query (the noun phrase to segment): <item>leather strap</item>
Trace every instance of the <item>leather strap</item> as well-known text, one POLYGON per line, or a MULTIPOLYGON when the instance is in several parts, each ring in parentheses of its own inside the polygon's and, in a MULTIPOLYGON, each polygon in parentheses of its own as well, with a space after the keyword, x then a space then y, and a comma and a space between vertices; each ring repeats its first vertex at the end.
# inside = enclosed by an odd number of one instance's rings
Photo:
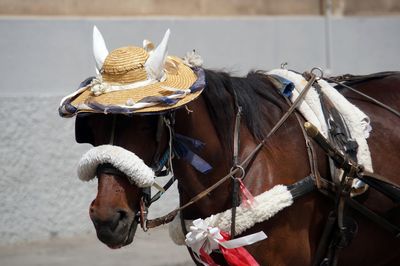
MULTIPOLYGON (((357 90, 346 84, 341 82, 341 81, 345 81, 347 80, 333 77, 330 78, 324 77, 324 79, 330 82, 335 83, 339 86, 343 87, 350 90, 355 93, 360 95, 372 102, 391 112, 397 116, 400 117, 400 112, 381 102, 357 90)), ((356 81, 359 82, 365 81, 370 79, 381 78, 394 74, 398 74, 400 72, 384 72, 384 75, 374 76, 373 76, 369 78, 364 78, 369 76, 360 76, 363 77, 356 81)), ((383 73, 379 73, 377 74, 381 74, 383 73)), ((359 76, 354 76, 357 77, 359 76)), ((348 79, 351 80, 353 79, 348 79)))
POLYGON ((222 184, 232 176, 234 176, 240 171, 246 168, 248 164, 252 161, 264 145, 268 138, 275 133, 295 110, 315 81, 316 79, 316 74, 310 73, 310 78, 307 84, 296 100, 270 131, 267 135, 256 147, 238 166, 240 167, 233 168, 230 172, 219 180, 213 185, 201 192, 184 205, 177 208, 166 215, 152 220, 147 220, 147 228, 155 227, 172 221, 178 212, 190 206, 204 197, 209 193, 214 190, 222 184))
MULTIPOLYGON (((240 146, 240 131, 242 107, 239 105, 236 94, 234 94, 235 98, 235 102, 237 111, 235 122, 234 132, 233 141, 234 139, 233 152, 233 167, 238 167, 239 163, 238 159, 240 146)), ((232 175, 232 204, 231 213, 232 211, 231 220, 231 239, 235 238, 236 216, 236 207, 240 204, 239 191, 239 182, 238 177, 232 175)), ((245 175, 243 169, 243 173, 242 179, 245 175)))
MULTIPOLYGON (((330 77, 328 78, 334 82, 344 82, 352 84, 363 82, 374 79, 379 79, 392 75, 399 74, 400 72, 396 71, 384 71, 386 72, 382 72, 365 75, 358 75, 346 74, 338 76, 330 77)), ((324 79, 329 79, 325 77, 324 77, 324 79)))

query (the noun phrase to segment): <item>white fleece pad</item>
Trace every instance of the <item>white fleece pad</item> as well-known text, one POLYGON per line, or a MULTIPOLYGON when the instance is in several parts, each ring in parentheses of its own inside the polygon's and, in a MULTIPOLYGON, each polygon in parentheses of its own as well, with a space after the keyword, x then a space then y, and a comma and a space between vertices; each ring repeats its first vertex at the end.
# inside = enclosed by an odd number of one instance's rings
MULTIPOLYGON (((260 194, 255 197, 255 204, 253 207, 249 207, 242 203, 236 210, 236 224, 235 231, 237 235, 252 227, 256 224, 267 220, 283 209, 293 204, 293 199, 292 195, 285 185, 276 185, 271 189, 260 194)), ((216 214, 204 219, 207 224, 212 227, 217 227, 221 230, 228 232, 230 232, 231 220, 231 209, 226 210, 226 211, 216 214)), ((170 225, 169 228, 169 235, 176 245, 185 245, 185 237, 182 231, 180 220, 180 215, 178 214, 170 225)), ((188 230, 192 221, 185 220, 186 226, 188 230)))
POLYGON ((81 180, 86 181, 93 179, 96 175, 96 170, 99 164, 109 163, 126 175, 131 183, 136 185, 139 187, 148 187, 154 184, 154 171, 144 163, 143 160, 133 153, 119 146, 107 145, 101 145, 91 149, 83 155, 78 164, 78 175, 81 180))
MULTIPOLYGON (((338 110, 342 115, 349 128, 351 135, 358 143, 357 159, 358 163, 364 166, 367 171, 373 172, 372 161, 367 141, 369 134, 372 129, 370 125, 370 118, 357 107, 351 103, 349 101, 327 82, 323 80, 318 80, 318 84, 320 85, 323 92, 333 103, 338 110)), ((311 87, 298 108, 299 110, 309 122, 315 125, 326 138, 328 137, 328 128, 325 121, 318 94, 314 87, 311 87)), ((308 82, 304 78, 303 76, 291 71, 284 69, 274 69, 267 73, 280 76, 289 80, 296 86, 290 99, 292 102, 295 101, 308 82)))

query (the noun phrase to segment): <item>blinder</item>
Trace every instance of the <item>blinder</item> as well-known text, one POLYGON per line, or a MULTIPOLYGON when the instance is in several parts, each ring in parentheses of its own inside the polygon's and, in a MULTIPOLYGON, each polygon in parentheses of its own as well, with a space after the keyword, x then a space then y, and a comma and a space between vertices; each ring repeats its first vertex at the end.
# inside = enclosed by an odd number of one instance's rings
MULTIPOLYGON (((76 142, 81 144, 84 143, 93 144, 91 145, 95 146, 95 137, 93 129, 90 122, 94 120, 97 122, 101 121, 101 128, 104 129, 108 128, 112 128, 112 124, 114 115, 107 115, 95 113, 78 113, 76 117, 75 124, 75 136, 76 142)), ((102 130, 107 134, 112 134, 107 130, 102 130)), ((111 138, 111 135, 105 137, 111 138)))
POLYGON ((80 113, 76 115, 75 126, 75 136, 76 142, 81 144, 84 143, 88 143, 94 145, 94 137, 93 133, 90 129, 89 125, 88 124, 88 117, 93 115, 95 114, 84 113, 80 113))

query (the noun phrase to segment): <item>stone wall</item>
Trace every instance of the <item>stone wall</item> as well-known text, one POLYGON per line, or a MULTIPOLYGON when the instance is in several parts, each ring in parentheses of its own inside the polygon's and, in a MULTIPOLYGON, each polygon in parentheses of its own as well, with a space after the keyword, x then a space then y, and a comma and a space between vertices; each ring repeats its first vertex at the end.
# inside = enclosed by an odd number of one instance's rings
MULTIPOLYGON (((290 68, 301 72, 316 66, 327 68, 327 35, 324 17, 274 17, 205 19, 173 18, 108 19, 82 18, 69 19, 0 18, 0 74, 0 204, 0 244, 84 233, 93 230, 88 214, 88 207, 96 192, 96 182, 83 183, 77 179, 76 166, 80 156, 91 146, 76 144, 74 140, 74 119, 63 119, 58 116, 57 110, 60 99, 75 90, 80 81, 95 73, 91 39, 93 25, 97 25, 102 32, 110 50, 126 45, 140 45, 144 37, 158 43, 167 28, 171 29, 169 48, 170 54, 181 56, 195 48, 203 58, 207 68, 228 70, 234 74, 244 74, 253 69, 266 70, 279 67, 282 62, 288 62, 290 68)), ((398 51, 400 17, 355 17, 349 18, 334 18, 331 22, 331 72, 339 74, 348 72, 358 74, 387 70, 400 70, 400 55, 398 51)), ((177 206, 176 189, 149 211, 152 217, 165 214, 177 206)))
MULTIPOLYGON (((268 15, 320 15, 324 13, 325 0, 223 0, 199 0, 195 1, 179 0, 169 0, 167 1, 157 0, 57 0, 0 0, 0 15, 35 15, 58 16, 237 16, 268 15)), ((400 1, 396 0, 332 0, 333 13, 337 15, 396 15, 400 14, 400 1)))

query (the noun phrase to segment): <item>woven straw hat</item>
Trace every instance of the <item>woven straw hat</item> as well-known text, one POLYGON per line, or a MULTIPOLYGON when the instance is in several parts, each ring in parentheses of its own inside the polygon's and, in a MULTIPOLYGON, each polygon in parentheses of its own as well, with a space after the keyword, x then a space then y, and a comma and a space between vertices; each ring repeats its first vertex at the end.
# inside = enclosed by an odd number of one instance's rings
POLYGON ((77 91, 65 97, 61 102, 59 110, 61 116, 71 116, 81 112, 106 113, 148 113, 161 112, 180 107, 197 98, 205 87, 204 70, 200 68, 202 61, 197 55, 192 54, 183 59, 172 56, 167 56, 167 47, 170 31, 168 30, 157 48, 150 42, 145 40, 143 44, 143 48, 131 46, 119 48, 109 53, 105 45, 104 39, 95 26, 93 34, 93 47, 98 75, 94 78, 90 78, 83 82, 77 91))

